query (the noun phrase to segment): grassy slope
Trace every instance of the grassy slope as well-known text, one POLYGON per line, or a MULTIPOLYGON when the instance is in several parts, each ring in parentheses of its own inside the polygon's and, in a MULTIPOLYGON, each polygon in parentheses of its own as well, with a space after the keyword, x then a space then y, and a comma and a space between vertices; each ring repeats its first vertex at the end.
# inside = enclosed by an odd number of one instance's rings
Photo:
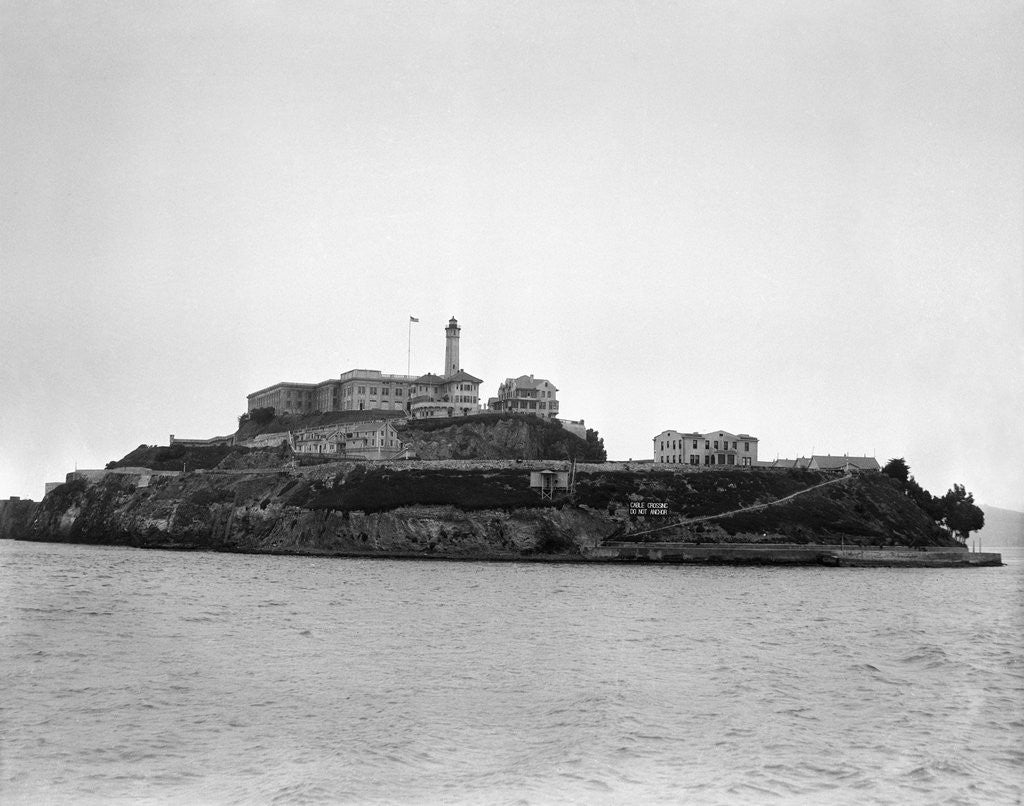
MULTIPOLYGON (((878 474, 868 474, 816 490, 779 505, 717 519, 707 526, 698 525, 694 531, 733 535, 769 533, 800 543, 845 538, 877 543, 944 545, 946 538, 930 519, 887 478, 878 474)), ((509 510, 563 505, 565 501, 544 501, 529 486, 529 471, 520 469, 480 470, 413 469, 400 471, 362 467, 311 489, 300 505, 315 509, 380 512, 411 505, 450 505, 466 511, 489 509, 509 510)), ((622 516, 631 500, 666 501, 671 517, 677 519, 715 515, 755 504, 774 501, 834 477, 824 473, 804 470, 778 471, 738 470, 694 473, 608 471, 578 474, 575 503, 622 516)))

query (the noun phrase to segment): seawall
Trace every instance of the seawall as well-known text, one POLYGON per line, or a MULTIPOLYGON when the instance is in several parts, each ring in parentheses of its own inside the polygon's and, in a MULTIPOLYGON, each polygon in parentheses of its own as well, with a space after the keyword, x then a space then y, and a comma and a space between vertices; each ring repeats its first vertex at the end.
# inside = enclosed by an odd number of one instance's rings
POLYGON ((917 549, 870 546, 852 548, 830 544, 719 544, 707 545, 672 543, 637 544, 633 543, 612 543, 584 551, 587 558, 595 561, 695 564, 776 565, 821 565, 847 567, 944 567, 1001 566, 1001 556, 997 553, 970 552, 965 549, 941 547, 924 547, 917 549))

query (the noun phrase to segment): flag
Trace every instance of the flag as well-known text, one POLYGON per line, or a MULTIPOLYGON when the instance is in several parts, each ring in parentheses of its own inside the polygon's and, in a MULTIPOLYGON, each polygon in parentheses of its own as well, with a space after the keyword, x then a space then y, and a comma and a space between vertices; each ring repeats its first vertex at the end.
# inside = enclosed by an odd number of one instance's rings
POLYGON ((410 322, 414 322, 418 323, 419 321, 419 319, 415 317, 411 316, 409 318, 410 322))

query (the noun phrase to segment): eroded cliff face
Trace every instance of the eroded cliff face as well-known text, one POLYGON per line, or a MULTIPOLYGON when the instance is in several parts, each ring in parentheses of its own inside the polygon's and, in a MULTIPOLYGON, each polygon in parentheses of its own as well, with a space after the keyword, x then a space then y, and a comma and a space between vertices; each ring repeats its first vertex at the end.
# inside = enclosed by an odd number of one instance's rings
POLYGON ((34 515, 37 508, 36 502, 27 500, 0 500, 0 538, 13 536, 25 532, 34 515))
POLYGON ((132 477, 110 475, 98 483, 72 482, 55 491, 38 506, 33 520, 15 533, 2 536, 23 539, 128 545, 140 547, 316 554, 449 557, 458 558, 516 558, 540 553, 573 556, 615 527, 588 509, 548 507, 464 511, 453 505, 413 505, 376 513, 308 507, 302 503, 319 483, 298 471, 267 473, 196 473, 173 479, 154 479, 152 485, 140 489, 132 477))
POLYGON ((809 475, 777 476, 747 473, 691 474, 592 469, 578 473, 577 495, 573 501, 543 501, 529 486, 529 469, 515 463, 474 464, 471 468, 451 469, 450 463, 399 465, 340 464, 325 467, 270 470, 253 469, 201 471, 174 477, 109 475, 97 482, 71 481, 53 491, 1 538, 253 552, 498 559, 540 557, 576 558, 605 539, 670 540, 713 542, 837 542, 900 545, 943 545, 943 533, 883 476, 846 479, 763 509, 745 510, 739 515, 703 520, 708 514, 728 512, 811 488, 829 477, 809 475), (627 513, 630 500, 670 501, 672 512, 668 518, 633 518, 627 513))

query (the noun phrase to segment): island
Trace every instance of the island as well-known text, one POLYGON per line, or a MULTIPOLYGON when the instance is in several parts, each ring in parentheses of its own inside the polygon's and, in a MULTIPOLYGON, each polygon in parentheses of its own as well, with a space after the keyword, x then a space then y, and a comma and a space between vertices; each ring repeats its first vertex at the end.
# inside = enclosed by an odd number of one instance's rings
MULTIPOLYGON (((101 470, 71 472, 39 502, 0 502, 0 538, 120 545, 144 548, 357 557, 604 563, 698 563, 803 565, 970 567, 1002 564, 999 554, 973 552, 930 512, 907 479, 877 471, 747 467, 698 467, 642 462, 608 462, 596 432, 573 433, 554 423, 525 415, 491 413, 468 417, 386 422, 410 449, 402 458, 371 460, 302 453, 294 439, 260 447, 242 446, 282 426, 272 418, 258 426, 244 421, 233 437, 140 447, 101 470)), ((323 415, 287 420, 291 432, 323 422, 323 415)))

